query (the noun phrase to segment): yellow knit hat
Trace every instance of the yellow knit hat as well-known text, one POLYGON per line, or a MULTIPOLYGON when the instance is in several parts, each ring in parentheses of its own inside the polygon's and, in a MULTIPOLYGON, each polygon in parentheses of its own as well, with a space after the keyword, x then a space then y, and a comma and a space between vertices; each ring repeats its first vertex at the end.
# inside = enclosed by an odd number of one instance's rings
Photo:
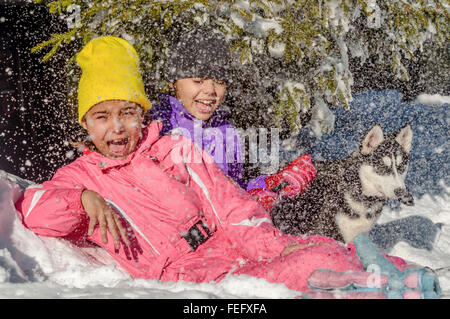
POLYGON ((134 48, 126 41, 120 38, 111 36, 104 36, 92 40, 80 51, 76 58, 76 60, 82 70, 82 75, 78 87, 78 117, 80 123, 85 115, 91 107, 103 101, 112 100, 124 100, 134 102, 141 106, 146 110, 151 109, 151 104, 146 96, 142 78, 139 72, 139 58, 134 48))

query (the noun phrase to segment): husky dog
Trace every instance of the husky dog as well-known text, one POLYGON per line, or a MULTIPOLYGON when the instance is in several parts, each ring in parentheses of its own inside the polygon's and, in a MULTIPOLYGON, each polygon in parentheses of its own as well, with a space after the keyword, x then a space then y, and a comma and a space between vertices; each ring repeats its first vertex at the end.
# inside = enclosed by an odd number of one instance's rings
POLYGON ((379 216, 388 198, 396 199, 408 206, 414 205, 414 200, 410 192, 405 185, 412 139, 412 130, 409 124, 396 133, 385 136, 379 124, 371 128, 360 143, 359 147, 343 160, 314 162, 318 174, 302 195, 295 198, 284 199, 275 205, 271 212, 272 219, 276 227, 288 234, 303 235, 323 235, 344 242, 351 242, 357 234, 369 232, 379 216))

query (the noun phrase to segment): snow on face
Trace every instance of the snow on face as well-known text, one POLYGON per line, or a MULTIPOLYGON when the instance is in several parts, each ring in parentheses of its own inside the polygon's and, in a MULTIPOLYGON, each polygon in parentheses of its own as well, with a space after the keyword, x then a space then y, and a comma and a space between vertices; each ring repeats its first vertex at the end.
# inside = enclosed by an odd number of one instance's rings
POLYGON ((95 105, 86 113, 86 117, 82 124, 85 129, 87 130, 92 141, 100 153, 109 158, 124 159, 134 151, 141 135, 143 118, 142 109, 139 105, 131 102, 114 100, 112 101, 104 101, 95 105))

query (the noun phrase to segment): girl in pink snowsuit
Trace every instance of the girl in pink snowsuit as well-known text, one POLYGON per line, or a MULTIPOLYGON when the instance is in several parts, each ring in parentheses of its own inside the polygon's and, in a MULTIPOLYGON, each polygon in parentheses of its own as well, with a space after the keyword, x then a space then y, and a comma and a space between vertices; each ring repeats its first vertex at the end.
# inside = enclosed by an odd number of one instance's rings
MULTIPOLYGON (((304 291, 308 289, 307 279, 312 272, 319 268, 341 271, 363 269, 352 245, 345 246, 331 239, 317 236, 303 238, 284 234, 274 227, 266 210, 245 191, 235 183, 215 164, 213 159, 190 140, 180 136, 159 136, 163 124, 155 120, 143 128, 143 115, 151 106, 145 95, 138 70, 139 60, 133 47, 124 40, 113 37, 102 37, 91 41, 76 57, 83 71, 79 86, 79 122, 90 134, 93 147, 83 149, 84 155, 68 165, 58 170, 52 179, 35 188, 28 188, 16 206, 22 214, 24 225, 39 235, 65 238, 81 246, 90 242, 103 248, 134 278, 152 278, 167 281, 181 280, 199 282, 219 281, 229 274, 244 274, 266 279, 270 282, 283 283, 290 289, 304 291)), ((403 260, 392 258, 400 268, 405 266, 403 260)))

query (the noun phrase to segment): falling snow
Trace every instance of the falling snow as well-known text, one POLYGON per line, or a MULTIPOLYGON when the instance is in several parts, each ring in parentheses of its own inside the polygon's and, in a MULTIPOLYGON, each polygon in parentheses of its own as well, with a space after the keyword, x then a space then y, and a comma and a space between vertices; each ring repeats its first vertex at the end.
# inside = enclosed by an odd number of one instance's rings
MULTIPOLYGON (((444 58, 435 61, 424 55, 420 62, 408 60, 411 81, 406 84, 393 79, 393 74, 378 70, 370 55, 369 44, 360 36, 343 40, 353 27, 338 1, 326 1, 329 16, 328 25, 343 31, 331 49, 332 55, 326 57, 309 72, 298 74, 290 68, 278 70, 287 49, 286 43, 276 40, 265 48, 259 41, 270 33, 281 36, 283 28, 279 20, 257 15, 250 21, 236 11, 230 11, 226 0, 217 9, 218 15, 229 16, 235 25, 253 37, 247 63, 240 71, 242 81, 233 83, 225 107, 231 109, 235 122, 258 126, 262 123, 272 123, 275 112, 274 96, 284 90, 291 95, 297 94, 295 110, 308 115, 301 130, 282 136, 279 163, 286 163, 306 152, 318 159, 334 160, 345 156, 356 147, 360 137, 371 124, 379 123, 391 131, 408 122, 412 123, 414 134, 413 147, 407 181, 416 202, 415 206, 407 207, 395 202, 384 207, 379 223, 387 223, 411 216, 420 216, 441 225, 430 250, 416 248, 404 241, 399 241, 388 252, 414 263, 434 269, 439 278, 444 298, 450 298, 450 198, 449 155, 450 95, 448 83, 448 48, 439 49, 444 58), (334 79, 336 88, 348 95, 350 110, 330 105, 336 93, 326 89, 323 95, 316 96, 309 112, 300 94, 307 89, 306 82, 314 82, 317 72, 328 72, 337 71, 334 79), (266 48, 270 59, 258 57, 266 48), (349 83, 343 80, 350 72, 349 83)), ((38 183, 50 179, 56 170, 81 155, 80 149, 71 144, 85 138, 67 99, 76 92, 77 69, 66 67, 67 56, 63 53, 51 63, 40 63, 41 55, 30 54, 31 47, 48 39, 50 34, 60 32, 58 23, 64 23, 66 16, 62 15, 57 23, 49 17, 45 7, 30 8, 25 16, 0 6, 0 285, 0 298, 295 298, 299 293, 277 284, 246 276, 229 276, 219 283, 162 282, 157 280, 134 279, 122 271, 110 256, 96 248, 78 248, 61 239, 38 237, 23 226, 14 207, 14 201, 19 199, 21 180, 13 182, 4 175, 5 171, 38 183)), ((386 23, 386 18, 378 15, 377 1, 371 0, 366 10, 374 13, 364 24, 374 32, 386 23)), ((119 20, 115 19, 105 24, 133 43, 141 39, 127 32, 119 20)), ((320 54, 323 37, 319 36, 308 44, 320 54)), ((100 27, 103 12, 90 21, 92 29, 100 27)), ((422 37, 427 39, 437 32, 431 24, 422 37)), ((249 1, 236 1, 236 8, 246 10, 249 5, 249 1)), ((200 24, 211 23, 206 15, 195 17, 200 24)), ((161 79, 159 64, 150 78, 161 79)), ((137 15, 131 22, 138 25, 143 21, 137 15)), ((273 5, 272 9, 275 14, 283 8, 273 5)), ((145 53, 154 53, 152 47, 146 46, 145 53)), ((428 45, 420 43, 419 48, 426 50, 428 45)), ((355 10, 354 19, 363 14, 355 10)))

